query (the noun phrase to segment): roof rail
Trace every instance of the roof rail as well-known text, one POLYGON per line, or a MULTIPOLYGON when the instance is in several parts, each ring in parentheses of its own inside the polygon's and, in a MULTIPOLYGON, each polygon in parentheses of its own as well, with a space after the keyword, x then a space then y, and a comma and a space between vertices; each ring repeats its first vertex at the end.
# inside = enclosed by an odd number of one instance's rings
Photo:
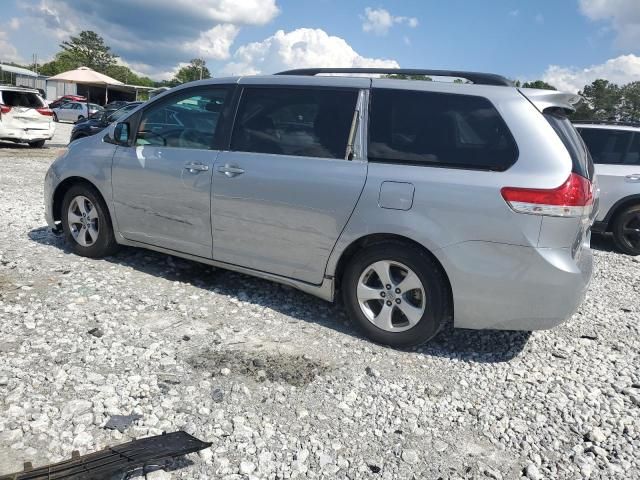
POLYGON ((504 77, 494 74, 461 71, 439 70, 415 69, 377 68, 305 68, 285 71, 276 73, 276 75, 290 75, 313 76, 320 74, 333 73, 356 74, 383 74, 390 75, 394 74, 411 75, 439 76, 461 78, 468 80, 475 84, 484 85, 509 86, 513 86, 512 82, 504 77))
POLYGON ((591 124, 612 125, 623 126, 640 127, 640 121, 624 121, 602 120, 573 120, 572 123, 575 124, 591 124))

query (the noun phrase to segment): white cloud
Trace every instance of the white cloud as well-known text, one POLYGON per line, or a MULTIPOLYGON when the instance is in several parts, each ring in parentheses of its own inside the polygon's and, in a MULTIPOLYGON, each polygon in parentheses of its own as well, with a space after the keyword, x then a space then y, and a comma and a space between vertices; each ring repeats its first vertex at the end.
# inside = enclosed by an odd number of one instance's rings
POLYGON ((209 59, 222 60, 227 60, 230 56, 230 48, 234 41, 239 31, 238 27, 232 24, 220 24, 207 31, 201 33, 198 39, 193 42, 186 42, 182 48, 188 52, 195 52, 198 57, 209 59))
POLYGON ((264 73, 274 73, 278 71, 294 68, 315 67, 377 67, 398 68, 399 64, 395 60, 368 58, 360 55, 342 38, 335 36, 331 36, 321 29, 300 28, 287 33, 282 30, 277 31, 274 35, 260 42, 254 42, 240 47, 235 53, 232 61, 224 67, 224 73, 232 75, 244 75, 264 73))
POLYGON ((6 32, 0 30, 0 61, 7 62, 15 62, 20 63, 22 59, 18 53, 16 48, 9 42, 6 32))
POLYGON ((624 48, 629 48, 637 52, 640 40, 640 0, 579 0, 580 9, 582 13, 592 20, 602 20, 610 22, 617 35, 616 40, 619 47, 624 48))
POLYGON ((19 29, 21 25, 21 22, 19 18, 15 17, 14 17, 9 21, 9 25, 8 23, 10 29, 15 30, 19 29))
POLYGON ((418 27, 418 19, 414 17, 393 16, 390 12, 382 8, 374 9, 367 7, 364 13, 365 14, 360 16, 363 21, 362 28, 364 32, 370 32, 379 35, 386 35, 390 29, 392 27, 396 24, 405 24, 412 28, 418 27))
POLYGON ((602 64, 591 66, 583 69, 562 67, 554 65, 548 67, 542 78, 542 79, 560 90, 574 92, 582 90, 584 86, 591 83, 597 79, 605 79, 617 84, 622 85, 630 82, 637 81, 640 77, 640 57, 632 54, 611 59, 602 64))
POLYGON ((102 0, 22 0, 21 4, 29 20, 29 27, 35 36, 46 36, 56 44, 83 30, 93 30, 103 37, 108 45, 129 64, 138 66, 138 71, 155 78, 167 78, 166 74, 175 70, 178 64, 199 56, 207 61, 226 60, 230 55, 230 50, 241 27, 267 24, 280 13, 276 0, 111 0, 107 2, 102 0))

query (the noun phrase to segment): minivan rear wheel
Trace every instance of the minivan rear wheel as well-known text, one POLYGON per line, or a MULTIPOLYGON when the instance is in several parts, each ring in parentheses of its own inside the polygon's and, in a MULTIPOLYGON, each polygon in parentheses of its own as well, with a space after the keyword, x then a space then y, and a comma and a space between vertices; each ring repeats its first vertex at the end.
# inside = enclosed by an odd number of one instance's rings
POLYGON ((342 291, 346 308, 351 317, 370 339, 383 344, 399 347, 405 347, 424 343, 436 335, 443 324, 449 308, 447 282, 434 260, 426 253, 413 245, 396 243, 383 243, 366 248, 355 255, 346 268, 342 284, 342 291))
POLYGON ((98 191, 94 187, 84 184, 79 184, 71 187, 65 194, 62 206, 62 226, 66 242, 71 248, 73 252, 81 256, 99 258, 115 253, 117 247, 109 214, 107 207, 98 191))
POLYGON ((629 255, 640 255, 640 203, 626 208, 616 216, 612 228, 614 242, 617 248, 622 252, 629 255))

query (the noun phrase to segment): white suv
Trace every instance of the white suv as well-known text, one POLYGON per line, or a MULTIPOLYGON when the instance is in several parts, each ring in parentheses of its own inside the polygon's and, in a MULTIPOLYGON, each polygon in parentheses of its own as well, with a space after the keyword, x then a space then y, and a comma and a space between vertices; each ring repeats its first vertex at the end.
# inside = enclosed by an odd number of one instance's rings
POLYGON ((31 147, 40 148, 44 146, 45 141, 53 137, 55 130, 55 124, 53 120, 53 113, 47 106, 37 90, 28 88, 0 85, 0 141, 9 141, 17 143, 28 143, 31 147))
POLYGON ((604 122, 574 122, 589 150, 593 159, 601 192, 599 212, 592 230, 596 232, 610 232, 618 249, 624 253, 631 255, 640 255, 640 123, 604 122))

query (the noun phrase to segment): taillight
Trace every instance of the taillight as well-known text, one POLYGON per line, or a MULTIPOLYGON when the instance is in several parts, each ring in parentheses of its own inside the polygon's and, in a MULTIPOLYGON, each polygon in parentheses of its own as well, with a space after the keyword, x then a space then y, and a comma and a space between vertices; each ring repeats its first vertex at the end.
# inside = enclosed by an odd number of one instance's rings
POLYGON ((52 111, 48 108, 37 108, 36 111, 42 115, 49 116, 53 116, 53 111, 52 111))
POLYGON ((0 114, 6 114, 10 112, 11 111, 11 107, 3 104, 0 104, 0 114))
POLYGON ((571 173, 566 182, 555 189, 533 189, 510 187, 505 187, 500 190, 504 199, 515 212, 529 214, 565 217, 578 217, 590 214, 594 199, 592 185, 589 180, 575 173, 571 173))

